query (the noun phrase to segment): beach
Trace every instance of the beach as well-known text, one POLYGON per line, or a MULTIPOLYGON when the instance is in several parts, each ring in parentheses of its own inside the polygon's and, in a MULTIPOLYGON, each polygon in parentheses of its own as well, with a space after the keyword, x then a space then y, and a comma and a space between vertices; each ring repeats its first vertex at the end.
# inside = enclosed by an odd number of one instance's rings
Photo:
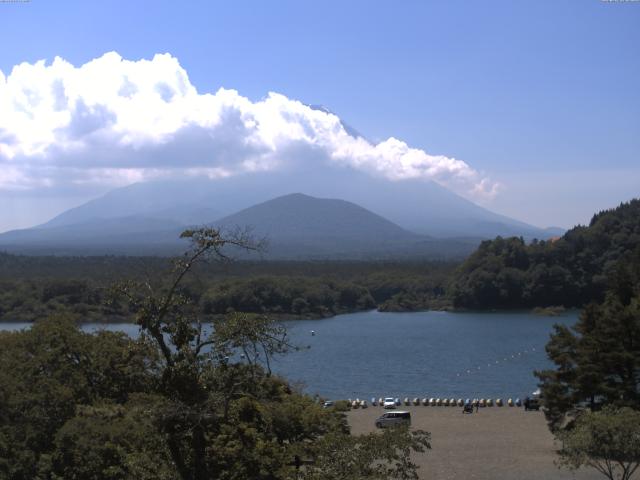
MULTIPOLYGON (((548 429, 542 412, 532 411, 525 412, 523 408, 513 407, 488 407, 479 409, 479 413, 461 414, 462 408, 457 407, 401 406, 397 410, 411 411, 413 429, 422 429, 430 432, 432 449, 422 454, 415 454, 414 461, 420 466, 419 479, 430 480, 469 479, 482 480, 506 479, 525 480, 563 479, 593 480, 604 477, 593 469, 581 469, 574 472, 558 468, 553 462, 558 458, 555 452, 554 438, 548 429)), ((347 416, 354 435, 376 431, 374 422, 385 410, 379 407, 351 410, 347 416)))

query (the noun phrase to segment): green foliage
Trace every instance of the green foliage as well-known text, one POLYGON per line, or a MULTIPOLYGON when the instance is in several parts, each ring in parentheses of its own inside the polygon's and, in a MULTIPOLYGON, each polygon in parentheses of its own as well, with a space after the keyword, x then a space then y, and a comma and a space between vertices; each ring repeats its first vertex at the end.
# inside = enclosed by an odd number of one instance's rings
POLYGON ((325 480, 396 479, 418 479, 416 466, 409 457, 412 452, 424 452, 430 448, 430 433, 419 430, 409 431, 408 427, 398 427, 385 429, 382 434, 374 433, 357 437, 339 433, 328 435, 322 438, 313 462, 310 466, 306 467, 302 478, 310 480, 325 480))
POLYGON ((454 306, 474 309, 495 308, 512 308, 556 306, 575 307, 584 305, 590 301, 602 301, 607 286, 606 280, 612 273, 618 260, 633 250, 640 242, 640 200, 633 200, 628 203, 621 204, 618 208, 595 215, 588 227, 577 226, 555 241, 534 241, 528 245, 520 238, 497 238, 492 241, 485 241, 458 269, 452 282, 450 293, 454 306))
POLYGON ((635 253, 626 255, 619 263, 614 272, 610 282, 612 286, 602 304, 591 304, 584 309, 576 326, 572 328, 557 325, 547 348, 547 353, 556 366, 556 370, 549 370, 535 373, 541 380, 542 392, 545 398, 546 414, 552 428, 558 428, 566 417, 576 406, 587 405, 593 410, 602 404, 640 408, 640 392, 638 388, 640 381, 640 247, 635 253))
POLYGON ((29 331, 0 333, 0 383, 2 390, 0 397, 0 436, 3 440, 0 464, 0 478, 29 479, 39 478, 50 469, 50 456, 55 450, 55 434, 75 416, 77 407, 105 401, 126 402, 131 395, 152 390, 154 386, 153 370, 156 357, 154 350, 142 342, 133 341, 122 334, 107 332, 90 335, 80 332, 69 318, 54 317, 35 324, 29 331))
POLYGON ((83 480, 88 479, 97 480, 122 480, 135 478, 142 480, 169 480, 175 478, 170 462, 170 457, 162 437, 154 426, 153 408, 158 406, 161 400, 150 395, 132 397, 126 404, 108 404, 78 407, 76 415, 65 423, 56 433, 51 461, 52 479, 83 480))
POLYGON ((257 277, 259 278, 229 280, 218 283, 207 291, 202 300, 204 314, 218 314, 231 311, 262 313, 276 313, 323 316, 352 311, 376 308, 375 302, 366 288, 351 283, 313 278, 297 277, 257 277))
MULTIPOLYGON (((175 259, 170 273, 148 280, 143 276, 119 284, 109 295, 102 291, 98 298, 110 298, 111 304, 133 317, 142 330, 138 341, 121 334, 103 331, 93 334, 82 333, 69 313, 37 321, 30 330, 0 333, 0 478, 11 480, 109 479, 264 480, 304 478, 416 478, 417 466, 410 461, 410 453, 428 448, 428 433, 403 430, 385 431, 382 435, 350 436, 343 408, 323 409, 319 402, 292 389, 285 380, 270 374, 270 357, 286 353, 290 347, 284 327, 266 315, 231 312, 215 319, 214 331, 205 331, 200 320, 201 287, 187 280, 209 254, 224 259, 226 246, 254 248, 244 236, 226 237, 211 229, 184 232, 194 246, 185 256, 175 259), (304 470, 298 470, 294 458, 306 458, 304 470)), ((336 308, 369 308, 371 299, 366 287, 332 280, 310 281, 299 288, 301 281, 278 278, 267 288, 283 290, 283 297, 300 311, 319 305, 336 308)), ((85 301, 98 302, 89 283, 64 278, 24 284, 39 291, 38 299, 46 305, 59 300, 73 306, 85 301)), ((257 290, 264 288, 262 280, 256 279, 257 290)))
POLYGON ((564 431, 558 435, 563 447, 560 451, 560 465, 572 469, 588 466, 595 469, 611 480, 627 480, 631 478, 640 465, 640 412, 627 408, 616 409, 608 407, 599 412, 583 412, 576 420, 572 429, 564 431))
MULTIPOLYGON (((386 311, 411 311, 446 307, 449 303, 444 291, 455 264, 416 262, 389 263, 383 262, 284 262, 216 262, 216 268, 204 263, 195 265, 193 274, 181 283, 181 291, 204 318, 224 315, 230 310, 277 315, 282 318, 315 318, 376 308, 386 311)), ((124 277, 161 289, 163 280, 172 272, 166 268, 167 259, 151 257, 31 257, 0 254, 0 321, 33 321, 56 313, 77 315, 87 322, 120 322, 133 321, 133 313, 125 300, 112 298, 110 286, 124 277)))

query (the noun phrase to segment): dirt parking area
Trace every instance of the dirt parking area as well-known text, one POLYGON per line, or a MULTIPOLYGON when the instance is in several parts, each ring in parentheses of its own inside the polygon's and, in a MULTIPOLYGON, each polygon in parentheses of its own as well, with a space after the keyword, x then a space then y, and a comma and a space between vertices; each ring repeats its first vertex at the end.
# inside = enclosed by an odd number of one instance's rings
MULTIPOLYGON (((420 466, 420 478, 432 480, 467 479, 485 480, 502 479, 524 480, 571 479, 587 480, 605 478, 594 470, 584 469, 574 472, 559 468, 553 463, 556 459, 554 439, 547 428, 543 413, 534 411, 525 412, 523 408, 513 407, 482 407, 477 414, 461 414, 462 408, 456 407, 402 406, 397 409, 411 411, 413 428, 430 431, 432 449, 424 454, 416 455, 415 460, 420 466)), ((376 430, 374 422, 384 411, 381 407, 370 407, 366 409, 356 409, 349 412, 348 419, 354 434, 368 433, 376 430)))

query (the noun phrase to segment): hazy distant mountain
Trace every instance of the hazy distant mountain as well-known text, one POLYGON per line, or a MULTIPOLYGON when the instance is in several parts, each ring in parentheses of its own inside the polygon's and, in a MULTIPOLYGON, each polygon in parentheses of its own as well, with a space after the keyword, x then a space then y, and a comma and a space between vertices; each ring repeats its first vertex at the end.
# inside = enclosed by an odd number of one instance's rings
POLYGON ((128 217, 101 219, 93 219, 71 224, 10 231, 0 235, 0 250, 16 253, 34 254, 77 255, 128 254, 143 255, 164 255, 176 253, 186 246, 185 242, 179 239, 179 234, 187 227, 177 222, 143 217, 138 215, 128 217))
POLYGON ((135 215, 172 221, 183 219, 180 223, 193 224, 209 222, 251 206, 294 191, 321 198, 337 198, 355 203, 390 220, 406 230, 435 237, 473 237, 492 238, 498 235, 507 236, 515 235, 527 238, 547 238, 563 232, 547 231, 492 212, 461 197, 433 182, 415 180, 391 181, 347 169, 337 172, 310 168, 304 171, 267 172, 213 180, 203 179, 186 179, 141 183, 114 190, 99 198, 67 211, 41 226, 45 228, 99 219, 116 218, 135 215))
POLYGON ((396 250, 414 249, 417 243, 427 239, 423 237, 407 231, 386 219, 350 202, 334 199, 320 199, 301 194, 288 194, 248 208, 217 221, 216 225, 225 228, 237 226, 249 226, 253 231, 254 235, 267 238, 269 242, 268 255, 272 257, 331 256, 369 256, 373 252, 389 255, 396 250))
MULTIPOLYGON (((477 245, 480 239, 438 240, 410 232, 384 218, 353 203, 335 199, 320 199, 301 194, 289 194, 249 207, 212 223, 221 228, 250 227, 256 238, 267 238, 269 248, 259 256, 273 259, 332 258, 357 259, 414 257, 431 258, 450 258, 467 256, 477 245)), ((177 254, 186 247, 186 243, 178 238, 180 233, 188 225, 136 215, 126 217, 94 219, 69 223, 78 217, 77 209, 69 216, 59 217, 46 226, 30 229, 13 231, 0 235, 0 248, 12 252, 38 254, 74 255, 83 254, 117 254, 156 255, 177 254)))

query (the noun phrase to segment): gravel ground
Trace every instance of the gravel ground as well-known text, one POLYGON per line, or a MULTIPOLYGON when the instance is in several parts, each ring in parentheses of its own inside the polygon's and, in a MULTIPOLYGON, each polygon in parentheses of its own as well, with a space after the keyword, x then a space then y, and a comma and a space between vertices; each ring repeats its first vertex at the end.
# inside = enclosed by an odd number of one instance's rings
MULTIPOLYGON (((553 463, 556 458, 553 435, 549 432, 542 412, 525 412, 523 408, 511 407, 486 407, 473 414, 462 414, 459 407, 402 406, 397 409, 410 411, 412 416, 412 428, 422 429, 431 432, 432 449, 423 454, 416 455, 415 460, 420 467, 420 479, 438 480, 461 479, 491 480, 504 479, 524 480, 571 479, 587 480, 605 478, 594 470, 584 469, 574 472, 559 468, 553 463)), ((354 434, 366 433, 375 431, 374 420, 384 412, 381 407, 370 407, 366 409, 356 409, 349 412, 348 419, 354 434)))

